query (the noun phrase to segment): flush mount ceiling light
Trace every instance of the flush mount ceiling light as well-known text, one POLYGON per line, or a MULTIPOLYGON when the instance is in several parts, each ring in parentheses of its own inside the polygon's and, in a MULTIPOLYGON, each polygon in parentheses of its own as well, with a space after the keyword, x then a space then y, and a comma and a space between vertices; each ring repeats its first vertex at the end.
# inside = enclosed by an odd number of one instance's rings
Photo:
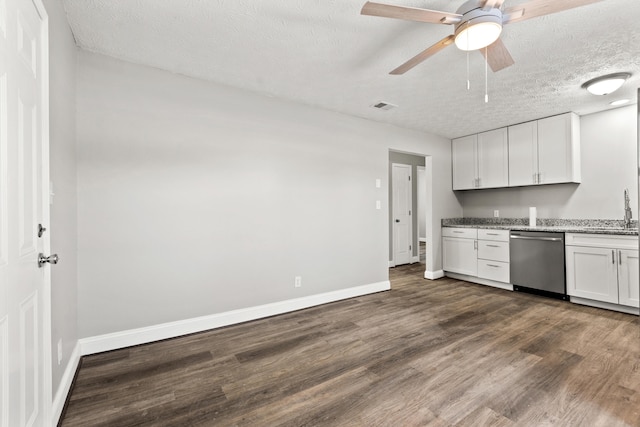
POLYGON ((481 49, 490 45, 498 39, 502 30, 502 14, 500 10, 495 8, 489 10, 485 10, 481 8, 477 8, 468 12, 463 16, 461 21, 455 25, 455 44, 460 50, 469 51, 481 49))
POLYGON ((624 83, 631 75, 630 73, 614 73, 589 80, 581 86, 594 95, 606 95, 612 93, 621 87, 624 83))
POLYGON ((626 104, 630 102, 630 99, 619 99, 621 100, 617 100, 610 102, 610 105, 615 106, 625 105, 626 104))

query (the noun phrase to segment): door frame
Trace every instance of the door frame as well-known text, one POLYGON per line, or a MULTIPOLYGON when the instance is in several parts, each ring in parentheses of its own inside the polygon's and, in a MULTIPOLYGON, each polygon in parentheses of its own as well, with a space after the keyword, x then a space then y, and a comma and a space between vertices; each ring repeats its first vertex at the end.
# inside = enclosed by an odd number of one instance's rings
MULTIPOLYGON (((388 152, 408 154, 425 158, 425 172, 424 177, 425 181, 426 195, 425 202, 426 206, 424 214, 426 240, 426 253, 424 277, 429 280, 433 280, 444 276, 442 270, 436 271, 434 269, 436 258, 436 248, 439 243, 434 241, 433 192, 433 158, 430 154, 419 153, 389 148, 388 152)), ((393 253, 391 246, 393 241, 389 239, 388 244, 387 251, 393 253)), ((388 216, 386 226, 390 227, 392 217, 388 216)), ((389 263, 389 267, 394 267, 392 259, 389 263)), ((392 200, 388 200, 388 206, 392 204, 392 200)), ((439 229, 440 225, 438 222, 437 226, 439 229)), ((389 168, 391 163, 388 161, 389 168)), ((388 210, 387 215, 391 214, 388 210)), ((390 180, 388 185, 391 186, 390 180)), ((387 229, 387 236, 389 234, 387 229)))

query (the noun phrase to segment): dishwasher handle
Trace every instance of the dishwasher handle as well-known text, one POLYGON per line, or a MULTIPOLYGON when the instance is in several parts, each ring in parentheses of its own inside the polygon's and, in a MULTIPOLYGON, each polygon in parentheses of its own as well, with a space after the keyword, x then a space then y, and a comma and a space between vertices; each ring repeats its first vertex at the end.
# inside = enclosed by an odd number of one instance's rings
POLYGON ((533 240, 542 241, 561 242, 563 238, 557 237, 535 237, 516 235, 510 235, 511 240, 512 239, 533 240))

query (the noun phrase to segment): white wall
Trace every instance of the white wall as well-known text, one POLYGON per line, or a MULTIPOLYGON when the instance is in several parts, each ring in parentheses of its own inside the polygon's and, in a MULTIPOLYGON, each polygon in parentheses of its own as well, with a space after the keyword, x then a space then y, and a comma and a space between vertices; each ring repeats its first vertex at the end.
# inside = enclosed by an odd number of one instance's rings
MULTIPOLYGON (((387 168, 389 149, 433 155, 434 213, 430 220, 434 238, 439 240, 439 218, 462 215, 462 209, 451 191, 450 142, 444 138, 363 120, 197 80, 80 51, 77 95, 79 267, 79 335, 86 337, 295 298, 388 280, 388 231, 387 168), (293 284, 295 275, 302 275, 303 287, 295 289, 293 284), (375 188, 376 177, 384 180, 383 188, 375 188), (383 202, 382 210, 374 209, 377 198, 383 202)), ((441 264, 438 250, 432 262, 434 269, 441 264)))
POLYGON ((637 146, 637 115, 636 106, 632 105, 580 117, 582 184, 564 184, 506 189, 457 192, 463 206, 465 217, 492 217, 494 209, 499 209, 501 217, 528 217, 528 206, 537 206, 538 218, 595 219, 624 219, 623 190, 629 188, 634 219, 638 219, 637 182, 636 178, 637 146))
POLYGON ((50 105, 50 176, 55 194, 54 203, 51 207, 51 221, 47 231, 51 233, 51 250, 60 255, 61 263, 51 267, 52 365, 52 383, 54 396, 60 386, 62 377, 70 361, 71 354, 78 340, 77 323, 77 198, 75 128, 76 119, 75 104, 76 62, 77 50, 73 36, 68 25, 65 12, 60 1, 43 0, 49 17, 50 105), (57 359, 57 342, 62 339, 63 359, 59 366, 57 359))

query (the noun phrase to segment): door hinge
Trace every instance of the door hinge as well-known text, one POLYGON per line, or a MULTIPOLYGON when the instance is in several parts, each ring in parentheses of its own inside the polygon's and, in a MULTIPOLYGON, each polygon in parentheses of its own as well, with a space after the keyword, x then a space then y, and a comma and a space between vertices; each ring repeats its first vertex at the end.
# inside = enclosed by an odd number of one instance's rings
POLYGON ((408 176, 408 180, 411 181, 411 176, 408 176))
POLYGON ((411 216, 411 210, 409 210, 409 216, 411 216))
POLYGON ((410 252, 412 249, 412 245, 410 245, 409 248, 410 252))

